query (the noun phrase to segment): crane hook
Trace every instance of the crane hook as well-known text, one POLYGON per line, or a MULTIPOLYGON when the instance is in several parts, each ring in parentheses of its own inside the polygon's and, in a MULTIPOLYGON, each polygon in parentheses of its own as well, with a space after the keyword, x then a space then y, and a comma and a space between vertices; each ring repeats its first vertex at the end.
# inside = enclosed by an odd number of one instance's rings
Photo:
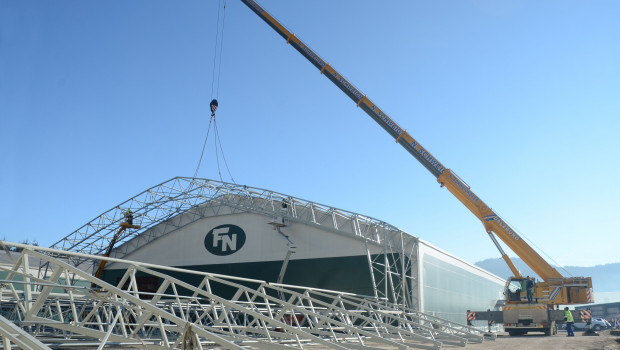
POLYGON ((218 101, 215 99, 213 99, 210 104, 211 112, 212 112, 211 116, 214 117, 215 115, 215 111, 217 110, 218 106, 218 101))

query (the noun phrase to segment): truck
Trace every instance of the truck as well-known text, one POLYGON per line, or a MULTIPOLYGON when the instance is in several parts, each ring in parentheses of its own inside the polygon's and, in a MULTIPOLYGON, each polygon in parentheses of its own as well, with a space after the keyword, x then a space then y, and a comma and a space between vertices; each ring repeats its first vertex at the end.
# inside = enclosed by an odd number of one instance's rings
MULTIPOLYGON (((555 305, 540 303, 529 303, 527 304, 505 304, 500 311, 473 311, 467 310, 467 324, 471 326, 473 320, 486 320, 488 324, 490 333, 492 324, 499 324, 503 323, 505 331, 511 336, 516 336, 523 335, 529 332, 542 332, 547 336, 556 335, 560 324, 565 328, 565 310, 558 309, 555 305)), ((605 328, 599 323, 592 319, 590 310, 570 310, 574 321, 574 329, 585 329, 587 335, 594 335, 594 332, 605 328)))
POLYGON ((502 311, 490 311, 477 313, 482 317, 503 322, 508 332, 512 335, 522 334, 532 331, 541 331, 548 335, 555 333, 557 329, 556 323, 563 321, 563 311, 558 309, 558 305, 585 304, 593 302, 593 290, 591 277, 565 277, 539 255, 515 230, 478 196, 474 193, 470 186, 453 171, 444 165, 404 129, 397 124, 389 115, 308 46, 298 37, 279 22, 254 0, 240 0, 282 37, 290 45, 302 55, 370 117, 390 135, 434 176, 440 187, 445 188, 480 220, 485 230, 514 275, 507 281, 504 293, 506 299, 502 311), (530 267, 540 277, 541 281, 536 282, 533 289, 533 298, 535 302, 528 303, 525 292, 521 286, 524 278, 499 243, 497 237, 530 267))

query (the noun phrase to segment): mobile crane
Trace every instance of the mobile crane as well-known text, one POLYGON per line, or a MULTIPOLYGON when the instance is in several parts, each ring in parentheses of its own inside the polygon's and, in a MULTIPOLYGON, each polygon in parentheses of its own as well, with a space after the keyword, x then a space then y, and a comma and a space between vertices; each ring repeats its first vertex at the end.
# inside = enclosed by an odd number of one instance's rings
POLYGON ((329 64, 273 17, 254 0, 240 0, 246 5, 270 26, 303 56, 350 98, 360 108, 374 120, 429 171, 435 176, 440 187, 444 187, 451 193, 481 221, 486 231, 514 275, 507 282, 505 290, 506 304, 500 315, 490 313, 489 318, 504 323, 511 335, 520 334, 535 330, 542 331, 549 335, 555 332, 555 322, 563 320, 559 310, 555 310, 557 305, 593 303, 592 281, 590 277, 564 277, 525 242, 503 219, 481 200, 455 172, 446 167, 405 130, 396 123, 390 117, 329 64), (519 289, 523 278, 496 238, 497 236, 530 267, 543 280, 536 283, 533 289, 533 297, 537 303, 527 303, 524 290, 519 289))

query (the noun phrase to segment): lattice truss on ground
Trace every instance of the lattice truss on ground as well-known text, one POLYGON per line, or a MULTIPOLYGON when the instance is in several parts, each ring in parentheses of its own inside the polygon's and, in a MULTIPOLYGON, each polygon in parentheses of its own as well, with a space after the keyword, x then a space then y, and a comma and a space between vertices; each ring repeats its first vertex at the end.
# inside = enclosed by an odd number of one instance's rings
POLYGON ((5 276, 0 291, 0 331, 4 348, 9 349, 11 343, 23 349, 131 347, 154 349, 199 349, 214 348, 237 349, 285 349, 324 348, 347 349, 440 349, 443 344, 465 346, 468 342, 483 342, 483 335, 473 328, 428 315, 379 299, 332 291, 283 285, 110 258, 102 258, 128 267, 117 285, 111 285, 74 266, 69 261, 76 258, 97 259, 101 257, 12 243, 0 242, 13 264, 0 268, 5 276), (159 279, 159 289, 153 293, 138 292, 138 276, 147 276, 159 279), (168 275, 172 271, 199 276, 200 283, 191 285, 168 275), (223 288, 227 291, 228 298, 214 293, 223 288), (44 270, 38 271, 39 260, 46 262, 44 270))
MULTIPOLYGON (((403 305, 418 310, 417 261, 417 238, 385 222, 366 216, 264 189, 206 179, 176 177, 149 189, 101 214, 94 219, 54 244, 50 248, 94 255, 101 255, 105 252, 124 217, 125 210, 129 208, 135 213, 134 223, 142 227, 138 230, 126 230, 119 238, 115 257, 122 257, 133 249, 159 237, 179 229, 195 221, 206 217, 247 212, 276 217, 282 215, 290 222, 319 226, 323 230, 349 235, 364 241, 367 247, 369 267, 375 295, 403 305), (382 254, 370 254, 369 244, 381 248, 382 254), (289 207, 284 215, 281 211, 283 201, 289 207)), ((83 269, 94 268, 98 261, 75 257, 70 263, 83 269)))

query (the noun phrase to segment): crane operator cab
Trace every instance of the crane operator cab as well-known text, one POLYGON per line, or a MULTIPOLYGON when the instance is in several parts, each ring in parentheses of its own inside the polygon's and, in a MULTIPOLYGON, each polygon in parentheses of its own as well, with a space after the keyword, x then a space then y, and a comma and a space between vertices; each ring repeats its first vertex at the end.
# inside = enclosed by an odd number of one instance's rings
MULTIPOLYGON (((507 283, 506 292, 505 291, 507 302, 513 303, 528 302, 527 295, 527 283, 528 279, 524 277, 510 277, 507 283)), ((533 277, 531 280, 533 285, 535 286, 535 281, 533 277)))

